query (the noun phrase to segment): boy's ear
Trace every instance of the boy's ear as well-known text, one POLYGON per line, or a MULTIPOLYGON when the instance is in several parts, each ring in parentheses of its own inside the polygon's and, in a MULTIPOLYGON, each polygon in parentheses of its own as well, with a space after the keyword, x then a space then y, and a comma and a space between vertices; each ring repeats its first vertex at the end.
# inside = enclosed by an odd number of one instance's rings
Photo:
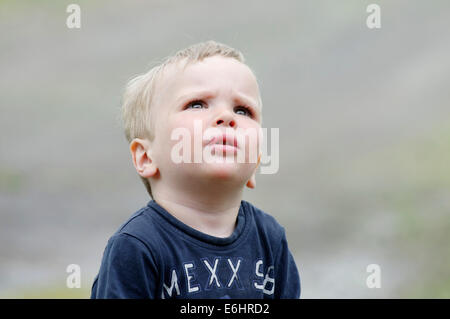
POLYGON ((249 188, 254 189, 256 186, 256 180, 255 175, 260 163, 261 155, 262 154, 259 154, 257 164, 253 173, 249 180, 247 182, 246 186, 249 188))
POLYGON ((130 149, 132 156, 133 163, 137 171, 140 176, 145 178, 149 178, 155 175, 159 171, 155 162, 151 157, 150 153, 150 142, 146 139, 134 138, 130 144, 130 149))
POLYGON ((253 189, 257 186, 256 185, 255 173, 253 173, 251 177, 247 182, 246 186, 249 188, 253 189))

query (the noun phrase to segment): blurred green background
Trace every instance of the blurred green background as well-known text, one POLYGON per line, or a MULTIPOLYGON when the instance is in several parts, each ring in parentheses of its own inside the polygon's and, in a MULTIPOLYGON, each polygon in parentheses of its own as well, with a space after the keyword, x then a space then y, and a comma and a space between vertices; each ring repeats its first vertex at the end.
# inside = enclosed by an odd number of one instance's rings
POLYGON ((0 298, 88 298, 107 240, 126 219, 150 199, 135 173, 118 119, 121 96, 127 80, 149 68, 154 62, 191 44, 212 39, 240 49, 258 78, 264 106, 264 128, 280 128, 280 169, 275 175, 257 175, 257 189, 245 191, 245 199, 273 215, 286 227, 289 244, 300 270, 303 298, 450 298, 450 3, 446 1, 363 1, 359 0, 259 1, 21 1, 3 0, 0 7, 0 298), (73 263, 81 266, 81 288, 66 288, 66 266, 73 263), (368 29, 366 6, 375 2, 381 6, 381 29, 368 29), (81 29, 68 29, 66 8, 72 2, 81 6, 81 29), (377 263, 381 268, 381 289, 368 289, 366 266, 377 263))

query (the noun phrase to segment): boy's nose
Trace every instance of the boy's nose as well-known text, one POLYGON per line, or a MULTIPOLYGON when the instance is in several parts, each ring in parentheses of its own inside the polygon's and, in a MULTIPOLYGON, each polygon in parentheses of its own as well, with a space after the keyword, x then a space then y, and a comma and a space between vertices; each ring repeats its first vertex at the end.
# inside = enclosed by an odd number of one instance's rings
POLYGON ((226 126, 235 127, 236 123, 232 114, 228 111, 224 112, 223 112, 216 118, 215 122, 216 126, 222 125, 226 126))

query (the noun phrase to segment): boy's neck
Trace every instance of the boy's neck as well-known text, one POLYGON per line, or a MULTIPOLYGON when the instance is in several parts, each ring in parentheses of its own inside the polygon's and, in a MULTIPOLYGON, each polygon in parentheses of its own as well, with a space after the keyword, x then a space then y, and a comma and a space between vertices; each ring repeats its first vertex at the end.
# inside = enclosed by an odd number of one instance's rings
POLYGON ((228 191, 219 193, 212 190, 199 192, 198 190, 193 193, 184 191, 180 193, 175 188, 167 192, 157 192, 154 196, 154 200, 176 218, 187 225, 201 232, 212 236, 224 238, 230 236, 234 231, 239 210, 242 198, 243 189, 238 189, 233 192, 228 191))

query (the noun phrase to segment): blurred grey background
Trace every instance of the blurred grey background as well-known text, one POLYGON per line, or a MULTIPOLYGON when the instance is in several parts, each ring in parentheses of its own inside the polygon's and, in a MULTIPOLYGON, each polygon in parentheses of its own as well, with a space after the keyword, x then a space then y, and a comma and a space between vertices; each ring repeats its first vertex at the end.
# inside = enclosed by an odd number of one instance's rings
POLYGON ((22 1, 2 0, 0 7, 0 298, 88 298, 107 240, 126 219, 150 199, 134 170, 118 118, 122 92, 128 79, 147 70, 155 62, 191 44, 212 39, 232 46, 242 51, 259 80, 264 106, 264 128, 280 128, 280 169, 276 175, 257 175, 257 189, 245 191, 245 199, 273 215, 286 228, 290 247, 300 271, 303 298, 450 298, 450 3, 446 1, 363 1, 359 0, 257 1, 22 1), (81 266, 82 288, 66 288, 66 266, 73 263, 81 266), (381 29, 368 29, 366 6, 375 2, 381 6, 381 29), (81 29, 68 29, 66 8, 72 2, 81 6, 81 29), (366 284, 368 264, 378 264, 381 268, 381 288, 369 289, 366 284))

